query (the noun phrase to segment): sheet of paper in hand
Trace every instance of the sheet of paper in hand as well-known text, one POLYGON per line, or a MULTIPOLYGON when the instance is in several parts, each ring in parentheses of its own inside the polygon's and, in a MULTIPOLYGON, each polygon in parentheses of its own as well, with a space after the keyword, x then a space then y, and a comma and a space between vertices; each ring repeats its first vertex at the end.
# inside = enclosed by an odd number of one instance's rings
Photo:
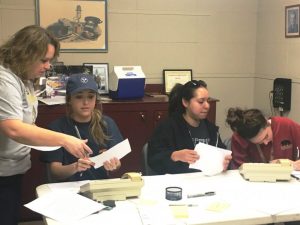
POLYGON ((221 173, 223 170, 223 162, 226 155, 231 155, 232 151, 223 149, 217 147, 201 143, 198 143, 195 148, 195 152, 196 150, 200 157, 198 161, 193 164, 190 164, 190 168, 198 169, 202 171, 205 175, 212 176, 221 173))

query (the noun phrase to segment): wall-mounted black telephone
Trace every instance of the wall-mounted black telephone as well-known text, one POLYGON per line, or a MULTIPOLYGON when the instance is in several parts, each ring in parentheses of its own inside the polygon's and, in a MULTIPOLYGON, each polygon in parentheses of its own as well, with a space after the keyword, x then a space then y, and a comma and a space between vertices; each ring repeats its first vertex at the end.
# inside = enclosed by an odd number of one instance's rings
POLYGON ((280 111, 289 111, 291 107, 291 79, 281 78, 277 78, 274 80, 273 89, 273 107, 275 108, 279 108, 280 111))

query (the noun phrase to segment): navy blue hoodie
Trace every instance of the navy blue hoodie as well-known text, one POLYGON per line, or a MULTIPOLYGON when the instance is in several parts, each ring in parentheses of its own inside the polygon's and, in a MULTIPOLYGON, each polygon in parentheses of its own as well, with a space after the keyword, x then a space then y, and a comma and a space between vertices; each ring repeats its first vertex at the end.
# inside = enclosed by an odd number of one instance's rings
MULTIPOLYGON (((184 119, 182 115, 178 113, 173 113, 170 117, 160 123, 155 129, 153 134, 148 143, 148 163, 151 168, 158 174, 164 174, 168 173, 172 174, 183 173, 195 172, 199 172, 199 170, 191 169, 189 168, 189 164, 184 162, 179 161, 175 162, 171 159, 171 153, 178 150, 187 149, 194 149, 194 145, 191 138, 188 127, 187 123, 184 119)), ((209 144, 221 148, 225 148, 227 147, 223 144, 218 132, 218 127, 206 119, 205 119, 200 122, 205 122, 207 126, 210 141, 209 144)))

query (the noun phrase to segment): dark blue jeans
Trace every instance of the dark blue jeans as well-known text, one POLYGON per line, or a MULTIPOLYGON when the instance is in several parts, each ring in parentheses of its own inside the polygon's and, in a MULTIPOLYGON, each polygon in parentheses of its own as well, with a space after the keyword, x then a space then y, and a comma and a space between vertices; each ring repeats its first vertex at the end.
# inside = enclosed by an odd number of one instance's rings
POLYGON ((23 175, 14 175, 12 176, 4 177, 0 177, 0 211, 1 225, 17 225, 18 223, 19 217, 19 213, 21 202, 21 189, 22 179, 23 175))

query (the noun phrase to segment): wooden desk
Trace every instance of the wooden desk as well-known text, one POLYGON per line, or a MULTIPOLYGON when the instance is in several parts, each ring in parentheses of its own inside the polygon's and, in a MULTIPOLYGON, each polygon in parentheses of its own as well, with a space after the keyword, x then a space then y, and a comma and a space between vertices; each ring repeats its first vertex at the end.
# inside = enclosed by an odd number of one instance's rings
MULTIPOLYGON (((188 207, 188 218, 182 219, 176 219, 177 224, 192 224, 227 225, 238 224, 249 225, 300 220, 300 198, 299 194, 300 182, 293 180, 286 182, 269 183, 259 182, 250 182, 246 181, 242 178, 237 170, 233 170, 215 176, 209 177, 205 176, 201 173, 197 173, 169 175, 143 177, 145 184, 142 190, 141 196, 137 199, 131 199, 127 201, 116 202, 116 208, 112 209, 109 216, 104 211, 94 216, 94 223, 91 223, 91 217, 89 224, 95 224, 99 221, 104 224, 119 224, 120 218, 126 214, 126 224, 133 224, 137 225, 142 224, 141 218, 155 219, 159 220, 160 224, 164 224, 164 215, 170 213, 169 208, 169 204, 193 204, 194 207, 188 207), (165 188, 169 186, 178 186, 183 188, 183 199, 179 201, 169 201, 165 199, 165 188), (186 198, 187 194, 194 193, 201 193, 214 190, 217 194, 214 196, 194 198, 186 198), (207 209, 213 204, 224 205, 228 207, 218 211, 211 211, 207 209), (146 215, 141 212, 140 207, 147 207, 147 201, 149 209, 155 210, 157 207, 157 211, 152 211, 152 215, 146 215), (128 207, 123 206, 128 203, 128 207), (134 211, 133 208, 139 209, 134 211), (133 203, 135 207, 132 207, 133 203)), ((38 196, 51 192, 50 186, 46 184, 40 186, 36 188, 38 196)), ((52 219, 44 217, 46 225, 63 225, 52 219)), ((88 224, 84 220, 77 225, 88 224)), ((147 223, 143 221, 146 224, 156 224, 154 223, 147 223)))
MULTIPOLYGON (((126 172, 139 172, 142 168, 142 156, 141 151, 143 146, 147 141, 156 125, 163 119, 167 117, 168 104, 168 100, 167 96, 151 97, 147 96, 142 99, 134 100, 123 100, 103 101, 102 106, 104 114, 105 114, 113 118, 118 126, 124 138, 128 138, 133 151, 121 160, 122 164, 121 168, 117 173, 111 174, 114 177, 119 177, 126 172)), ((35 199, 35 193, 34 191, 37 186, 47 182, 46 175, 45 164, 39 160, 40 152, 36 151, 31 151, 32 168, 25 174, 22 192, 22 203, 25 204, 35 199)), ((36 120, 37 125, 42 127, 47 128, 48 124, 58 118, 66 114, 65 105, 49 105, 39 104, 37 122, 36 120)), ((40 219, 39 215, 23 207, 21 208, 21 221, 36 220, 40 219)), ((210 111, 207 118, 214 123, 216 119, 216 104, 218 100, 212 99, 210 102, 210 111)))

